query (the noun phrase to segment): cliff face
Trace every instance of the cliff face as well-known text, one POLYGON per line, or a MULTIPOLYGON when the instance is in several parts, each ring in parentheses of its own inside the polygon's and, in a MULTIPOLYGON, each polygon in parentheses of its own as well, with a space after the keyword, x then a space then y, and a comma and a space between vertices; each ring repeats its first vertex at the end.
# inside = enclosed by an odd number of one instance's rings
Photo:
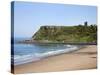
POLYGON ((73 42, 71 43, 76 42, 96 42, 97 38, 96 40, 97 36, 96 38, 97 34, 97 31, 96 33, 97 29, 97 26, 96 25, 86 26, 78 25, 80 26, 41 26, 39 30, 32 36, 33 41, 34 40, 41 41, 39 40, 43 41, 47 41, 60 42, 73 42))

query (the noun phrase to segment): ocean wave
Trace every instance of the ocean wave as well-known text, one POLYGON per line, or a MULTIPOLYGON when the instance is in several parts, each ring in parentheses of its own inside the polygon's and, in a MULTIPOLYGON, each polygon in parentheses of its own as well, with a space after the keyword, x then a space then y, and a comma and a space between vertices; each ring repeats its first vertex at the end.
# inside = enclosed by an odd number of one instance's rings
POLYGON ((14 55, 14 65, 18 65, 30 62, 40 60, 39 58, 31 54, 27 54, 29 55, 14 55))
POLYGON ((54 55, 56 55, 64 53, 73 51, 78 49, 80 47, 67 45, 66 44, 67 48, 66 49, 62 49, 53 51, 49 51, 44 53, 35 53, 36 56, 40 58, 46 57, 54 55), (68 47, 69 47, 69 48, 68 49, 68 47))
POLYGON ((67 47, 64 49, 60 49, 49 51, 44 52, 40 53, 32 53, 24 55, 14 55, 14 65, 17 65, 26 63, 34 61, 37 61, 41 59, 46 57, 60 54, 69 52, 77 50, 79 47, 78 46, 70 45, 64 45, 67 47))

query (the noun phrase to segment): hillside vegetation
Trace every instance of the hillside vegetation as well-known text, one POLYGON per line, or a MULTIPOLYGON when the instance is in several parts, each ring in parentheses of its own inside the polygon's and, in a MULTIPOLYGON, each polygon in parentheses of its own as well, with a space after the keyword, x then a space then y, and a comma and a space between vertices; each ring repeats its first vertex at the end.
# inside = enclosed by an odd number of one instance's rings
POLYGON ((97 40, 97 25, 87 25, 87 23, 84 23, 84 25, 70 26, 41 26, 40 28, 32 37, 33 40, 42 41, 57 42, 69 42, 73 43, 82 42, 95 42, 96 44, 97 40))

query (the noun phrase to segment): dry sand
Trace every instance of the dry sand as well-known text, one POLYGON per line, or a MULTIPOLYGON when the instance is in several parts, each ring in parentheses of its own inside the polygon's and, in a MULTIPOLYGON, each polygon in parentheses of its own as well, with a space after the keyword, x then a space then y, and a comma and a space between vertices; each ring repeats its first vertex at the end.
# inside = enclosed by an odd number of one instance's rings
POLYGON ((16 74, 20 73, 22 74, 23 73, 28 73, 43 72, 48 72, 61 71, 76 70, 92 69, 96 69, 97 67, 97 46, 95 45, 88 45, 90 46, 86 46, 86 47, 74 52, 62 54, 55 56, 49 57, 36 62, 26 63, 28 64, 19 65, 14 67, 14 73, 18 73, 16 74))

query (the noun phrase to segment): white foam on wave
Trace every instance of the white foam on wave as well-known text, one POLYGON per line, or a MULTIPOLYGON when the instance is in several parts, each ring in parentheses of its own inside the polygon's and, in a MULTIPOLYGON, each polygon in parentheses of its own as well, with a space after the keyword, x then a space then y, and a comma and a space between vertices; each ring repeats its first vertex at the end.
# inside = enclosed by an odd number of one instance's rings
POLYGON ((32 53, 34 54, 30 53, 32 54, 22 55, 14 55, 14 65, 17 65, 26 63, 34 61, 37 61, 41 59, 42 58, 54 55, 65 53, 72 51, 77 50, 79 47, 71 45, 65 45, 66 47, 66 49, 61 49, 53 51, 50 51, 42 53, 32 53))
POLYGON ((36 56, 40 58, 46 57, 54 55, 56 55, 69 52, 79 49, 78 48, 77 46, 71 46, 69 45, 70 48, 62 49, 53 51, 49 51, 44 53, 35 53, 36 56))
POLYGON ((26 63, 34 61, 41 60, 39 58, 33 55, 29 54, 30 55, 15 55, 14 58, 14 65, 17 65, 26 63))

